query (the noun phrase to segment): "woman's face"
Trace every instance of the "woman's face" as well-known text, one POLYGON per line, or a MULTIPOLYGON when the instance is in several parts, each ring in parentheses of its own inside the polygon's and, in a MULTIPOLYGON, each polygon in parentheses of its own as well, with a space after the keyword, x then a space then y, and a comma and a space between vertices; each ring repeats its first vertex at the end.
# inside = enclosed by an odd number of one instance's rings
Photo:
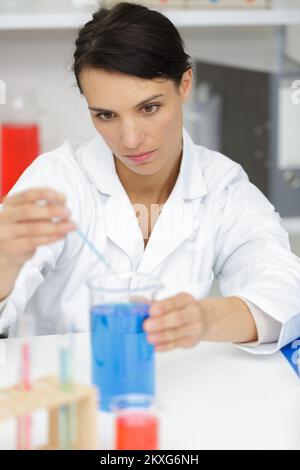
POLYGON ((94 126, 110 148, 117 159, 131 171, 140 175, 150 175, 159 172, 165 165, 177 160, 181 152, 183 119, 182 110, 183 103, 187 100, 191 90, 192 82, 192 71, 190 70, 184 73, 180 87, 176 87, 172 80, 153 80, 143 79, 121 74, 109 73, 102 70, 92 69, 83 69, 80 75, 80 81, 83 93, 90 109, 94 126))

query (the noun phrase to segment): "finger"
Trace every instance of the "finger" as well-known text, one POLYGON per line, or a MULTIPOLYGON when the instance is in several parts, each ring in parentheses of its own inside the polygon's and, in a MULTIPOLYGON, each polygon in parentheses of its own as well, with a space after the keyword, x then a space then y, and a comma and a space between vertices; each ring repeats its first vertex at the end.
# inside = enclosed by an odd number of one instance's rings
POLYGON ((50 236, 37 236, 28 238, 19 239, 22 241, 23 239, 24 243, 28 242, 29 246, 29 248, 32 247, 35 249, 42 245, 46 245, 63 239, 65 237, 62 235, 54 235, 50 236))
POLYGON ((15 225, 14 226, 16 237, 29 236, 61 236, 65 235, 70 232, 74 231, 76 228, 76 224, 69 222, 62 222, 60 223, 31 223, 15 225))
POLYGON ((194 347, 199 341, 200 340, 195 340, 195 338, 191 338, 187 337, 186 338, 182 338, 177 340, 165 343, 155 347, 155 351, 158 352, 164 352, 169 351, 173 349, 179 348, 183 348, 186 349, 194 347))
POLYGON ((170 311, 179 309, 183 308, 195 300, 193 296, 187 293, 180 293, 176 295, 168 298, 164 300, 158 301, 153 302, 149 310, 150 315, 161 315, 165 314, 170 311))
POLYGON ((191 323, 178 328, 171 329, 156 333, 152 333, 147 336, 147 339, 149 343, 157 345, 163 344, 167 342, 173 342, 177 340, 187 338, 185 337, 193 338, 202 336, 202 332, 203 330, 202 325, 199 321, 198 323, 191 323))
POLYGON ((10 209, 8 212, 8 217, 10 221, 15 222, 21 222, 33 220, 47 220, 55 218, 64 219, 68 218, 71 214, 69 210, 65 207, 61 205, 53 204, 48 205, 43 207, 32 204, 23 204, 10 209))
POLYGON ((53 235, 51 236, 41 236, 33 237, 33 243, 37 249, 38 246, 46 245, 63 239, 64 237, 64 235, 53 235))
POLYGON ((25 203, 30 203, 38 201, 59 202, 57 203, 65 202, 65 196, 62 194, 49 188, 36 188, 21 192, 11 196, 4 198, 3 202, 5 205, 16 206, 25 203))
POLYGON ((39 246, 46 245, 53 243, 62 239, 62 236, 51 236, 45 237, 39 236, 41 237, 27 237, 18 239, 13 241, 5 242, 4 246, 6 253, 15 256, 22 256, 33 255, 35 251, 39 246))
POLYGON ((158 316, 153 317, 153 316, 144 321, 144 330, 149 333, 155 332, 159 332, 164 330, 176 328, 199 320, 199 313, 198 309, 189 307, 184 309, 174 311, 158 317, 158 316))

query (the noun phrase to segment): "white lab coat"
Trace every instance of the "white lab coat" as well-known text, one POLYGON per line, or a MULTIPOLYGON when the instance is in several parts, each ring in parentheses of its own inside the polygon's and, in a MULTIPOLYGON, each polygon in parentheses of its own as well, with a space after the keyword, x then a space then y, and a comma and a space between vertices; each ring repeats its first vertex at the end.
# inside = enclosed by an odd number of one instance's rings
MULTIPOLYGON (((107 258, 113 268, 120 270, 134 270, 155 275, 165 284, 164 297, 185 291, 200 299, 208 296, 215 276, 223 296, 235 295, 242 298, 276 324, 281 326, 278 331, 279 340, 272 343, 259 342, 255 345, 242 345, 248 351, 256 353, 271 353, 296 338, 300 333, 300 261, 290 250, 287 234, 280 224, 280 218, 270 203, 255 186, 251 184, 241 166, 223 155, 194 144, 187 132, 183 129, 183 154, 180 173, 172 192, 157 220, 145 250, 141 231, 130 201, 116 173, 113 154, 99 134, 75 150, 68 141, 60 147, 40 156, 24 173, 10 193, 14 193, 32 187, 52 187, 67 195, 68 205, 79 227, 107 258)), ((97 272, 105 269, 74 231, 64 240, 38 249, 34 257, 23 267, 15 286, 0 314, 0 332, 10 327, 26 309, 35 312, 39 334, 55 333, 59 316, 63 315, 78 331, 88 329, 88 290, 85 283, 97 272)))

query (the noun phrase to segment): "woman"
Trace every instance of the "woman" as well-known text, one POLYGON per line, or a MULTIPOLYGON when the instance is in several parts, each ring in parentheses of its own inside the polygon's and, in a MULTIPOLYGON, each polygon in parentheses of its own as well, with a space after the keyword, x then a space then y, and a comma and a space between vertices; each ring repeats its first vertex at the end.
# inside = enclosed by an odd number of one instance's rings
POLYGON ((60 147, 39 157, 25 172, 4 202, 0 220, 0 327, 2 332, 8 329, 26 309, 36 311, 39 334, 53 333, 59 318, 66 317, 80 330, 88 316, 79 306, 88 303, 85 285, 95 267, 95 258, 76 233, 77 225, 93 241, 115 269, 150 273, 158 277, 167 287, 165 299, 153 303, 150 308, 150 318, 144 324, 149 340, 160 351, 194 346, 201 340, 235 342, 251 352, 272 352, 295 338, 299 332, 300 268, 299 259, 290 252, 288 238, 273 207, 249 180, 241 167, 223 155, 193 144, 183 127, 182 108, 190 93, 192 85, 192 66, 176 28, 161 14, 141 6, 123 3, 109 9, 101 8, 79 32, 74 55, 74 70, 78 85, 87 102, 96 131, 96 137, 74 150, 67 141, 60 147), (215 275, 224 297, 215 299, 207 298, 215 275))

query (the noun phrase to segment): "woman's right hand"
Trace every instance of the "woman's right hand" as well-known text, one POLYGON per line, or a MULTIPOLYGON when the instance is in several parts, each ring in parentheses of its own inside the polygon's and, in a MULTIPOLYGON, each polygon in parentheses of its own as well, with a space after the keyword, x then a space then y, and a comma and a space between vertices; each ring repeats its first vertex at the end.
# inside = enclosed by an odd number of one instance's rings
POLYGON ((69 233, 76 229, 76 225, 70 221, 70 213, 66 206, 66 201, 65 196, 51 189, 43 188, 39 189, 32 189, 4 198, 2 210, 0 210, 0 264, 8 266, 20 267, 35 254, 36 249, 40 246, 55 242, 63 238, 69 233))

